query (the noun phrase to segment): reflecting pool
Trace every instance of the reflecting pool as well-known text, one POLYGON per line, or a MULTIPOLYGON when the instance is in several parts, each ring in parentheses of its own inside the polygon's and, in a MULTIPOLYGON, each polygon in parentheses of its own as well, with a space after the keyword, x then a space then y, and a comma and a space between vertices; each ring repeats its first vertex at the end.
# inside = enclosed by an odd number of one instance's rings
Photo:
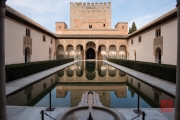
POLYGON ((39 82, 29 86, 22 90, 16 92, 8 96, 7 97, 7 104, 17 106, 36 106, 49 107, 49 93, 51 90, 52 107, 75 107, 80 103, 83 92, 84 93, 87 91, 94 91, 99 94, 100 100, 103 105, 107 107, 114 108, 137 108, 137 97, 138 99, 137 93, 140 92, 140 108, 160 108, 160 104, 162 100, 172 100, 174 105, 174 96, 168 94, 154 87, 150 86, 139 80, 101 61, 95 62, 94 61, 88 62, 80 61, 73 65, 61 70, 54 74, 44 79, 39 82))

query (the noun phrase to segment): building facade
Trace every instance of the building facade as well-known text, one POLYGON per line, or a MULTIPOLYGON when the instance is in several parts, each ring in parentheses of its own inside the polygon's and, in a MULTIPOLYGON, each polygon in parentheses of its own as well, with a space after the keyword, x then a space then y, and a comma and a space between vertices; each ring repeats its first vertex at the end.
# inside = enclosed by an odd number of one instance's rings
POLYGON ((5 28, 5 60, 6 64, 15 64, 20 63, 40 61, 56 59, 67 58, 75 58, 75 60, 84 60, 89 59, 104 60, 108 58, 113 58, 133 60, 176 65, 177 51, 177 13, 176 8, 172 10, 158 18, 139 29, 135 32, 131 34, 128 34, 128 22, 118 22, 113 30, 111 27, 111 3, 83 3, 70 3, 70 30, 65 22, 56 22, 55 25, 56 29, 56 33, 53 33, 45 28, 7 5, 6 11, 5 28))

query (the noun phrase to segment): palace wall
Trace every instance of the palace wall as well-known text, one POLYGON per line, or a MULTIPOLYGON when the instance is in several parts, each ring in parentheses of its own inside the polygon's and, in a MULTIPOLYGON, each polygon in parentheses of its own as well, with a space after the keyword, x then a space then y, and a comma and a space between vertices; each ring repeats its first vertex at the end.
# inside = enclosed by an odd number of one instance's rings
POLYGON ((156 62, 155 57, 157 48, 160 48, 161 50, 161 63, 164 64, 169 64, 176 65, 177 57, 177 19, 174 19, 158 26, 154 27, 154 28, 140 34, 136 35, 136 36, 129 39, 128 40, 128 53, 129 51, 128 58, 130 60, 135 60, 135 52, 136 54, 136 59, 137 61, 154 62, 152 63, 156 62), (161 29, 161 35, 158 37, 154 36, 156 35, 156 29, 159 28, 161 29), (139 36, 141 36, 141 42, 139 42, 139 36), (133 39, 133 44, 131 43, 132 41, 133 39), (159 41, 155 41, 159 39, 159 41))
POLYGON ((5 23, 5 64, 10 64, 25 63, 25 49, 28 47, 30 50, 30 62, 38 61, 42 61, 49 60, 50 58, 49 51, 51 51, 51 59, 54 59, 55 45, 55 39, 30 27, 16 21, 7 17, 6 16, 5 23), (26 34, 26 29, 29 29, 30 31, 30 37, 27 37, 26 34), (43 34, 45 37, 45 41, 43 41, 43 34), (52 45, 51 42, 51 38, 52 40, 52 45))
POLYGON ((162 29, 163 43, 163 50, 162 63, 168 64, 172 64, 176 65, 177 63, 177 19, 176 19, 172 21, 167 24, 165 24, 161 27, 162 29))

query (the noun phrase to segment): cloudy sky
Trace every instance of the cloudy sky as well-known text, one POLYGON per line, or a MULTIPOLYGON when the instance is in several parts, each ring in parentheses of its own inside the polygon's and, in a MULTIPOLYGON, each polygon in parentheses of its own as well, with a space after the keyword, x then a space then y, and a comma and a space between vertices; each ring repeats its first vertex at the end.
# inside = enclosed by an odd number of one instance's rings
POLYGON ((7 0, 6 4, 13 8, 30 18, 37 22, 46 28, 53 32, 55 32, 55 22, 66 22, 66 23, 70 28, 70 2, 111 2, 112 6, 112 24, 111 28, 113 28, 113 30, 117 22, 128 22, 130 28, 130 25, 131 27, 133 20, 136 24, 137 28, 139 28, 143 26, 153 20, 167 12, 175 8, 176 4, 176 0, 79 0, 81 1, 73 0, 7 0))

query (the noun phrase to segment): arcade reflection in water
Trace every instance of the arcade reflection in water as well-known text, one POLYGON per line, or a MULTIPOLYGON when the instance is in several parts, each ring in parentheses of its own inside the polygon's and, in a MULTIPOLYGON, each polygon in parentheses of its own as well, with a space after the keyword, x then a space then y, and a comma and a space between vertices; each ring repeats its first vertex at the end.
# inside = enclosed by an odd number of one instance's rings
POLYGON ((101 61, 95 62, 88 62, 80 61, 82 62, 77 62, 77 63, 65 69, 58 72, 57 75, 57 80, 58 78, 60 83, 63 82, 126 82, 127 78, 127 74, 121 71, 120 71, 113 67, 101 61))
POLYGON ((137 79, 130 76, 125 73, 118 70, 102 62, 97 62, 95 65, 95 62, 91 62, 83 63, 85 62, 80 62, 76 64, 58 72, 44 79, 37 83, 30 86, 7 97, 7 105, 24 106, 41 106, 48 107, 49 103, 49 91, 52 90, 52 107, 72 107, 76 106, 80 103, 82 94, 89 90, 94 91, 99 94, 101 103, 106 107, 117 108, 137 108, 137 92, 140 92, 141 104, 141 108, 159 108, 161 100, 172 100, 174 104, 174 96, 169 95, 155 88, 144 83, 137 79), (77 82, 81 82, 77 84, 77 82), (101 84, 97 83, 100 82, 101 84))

